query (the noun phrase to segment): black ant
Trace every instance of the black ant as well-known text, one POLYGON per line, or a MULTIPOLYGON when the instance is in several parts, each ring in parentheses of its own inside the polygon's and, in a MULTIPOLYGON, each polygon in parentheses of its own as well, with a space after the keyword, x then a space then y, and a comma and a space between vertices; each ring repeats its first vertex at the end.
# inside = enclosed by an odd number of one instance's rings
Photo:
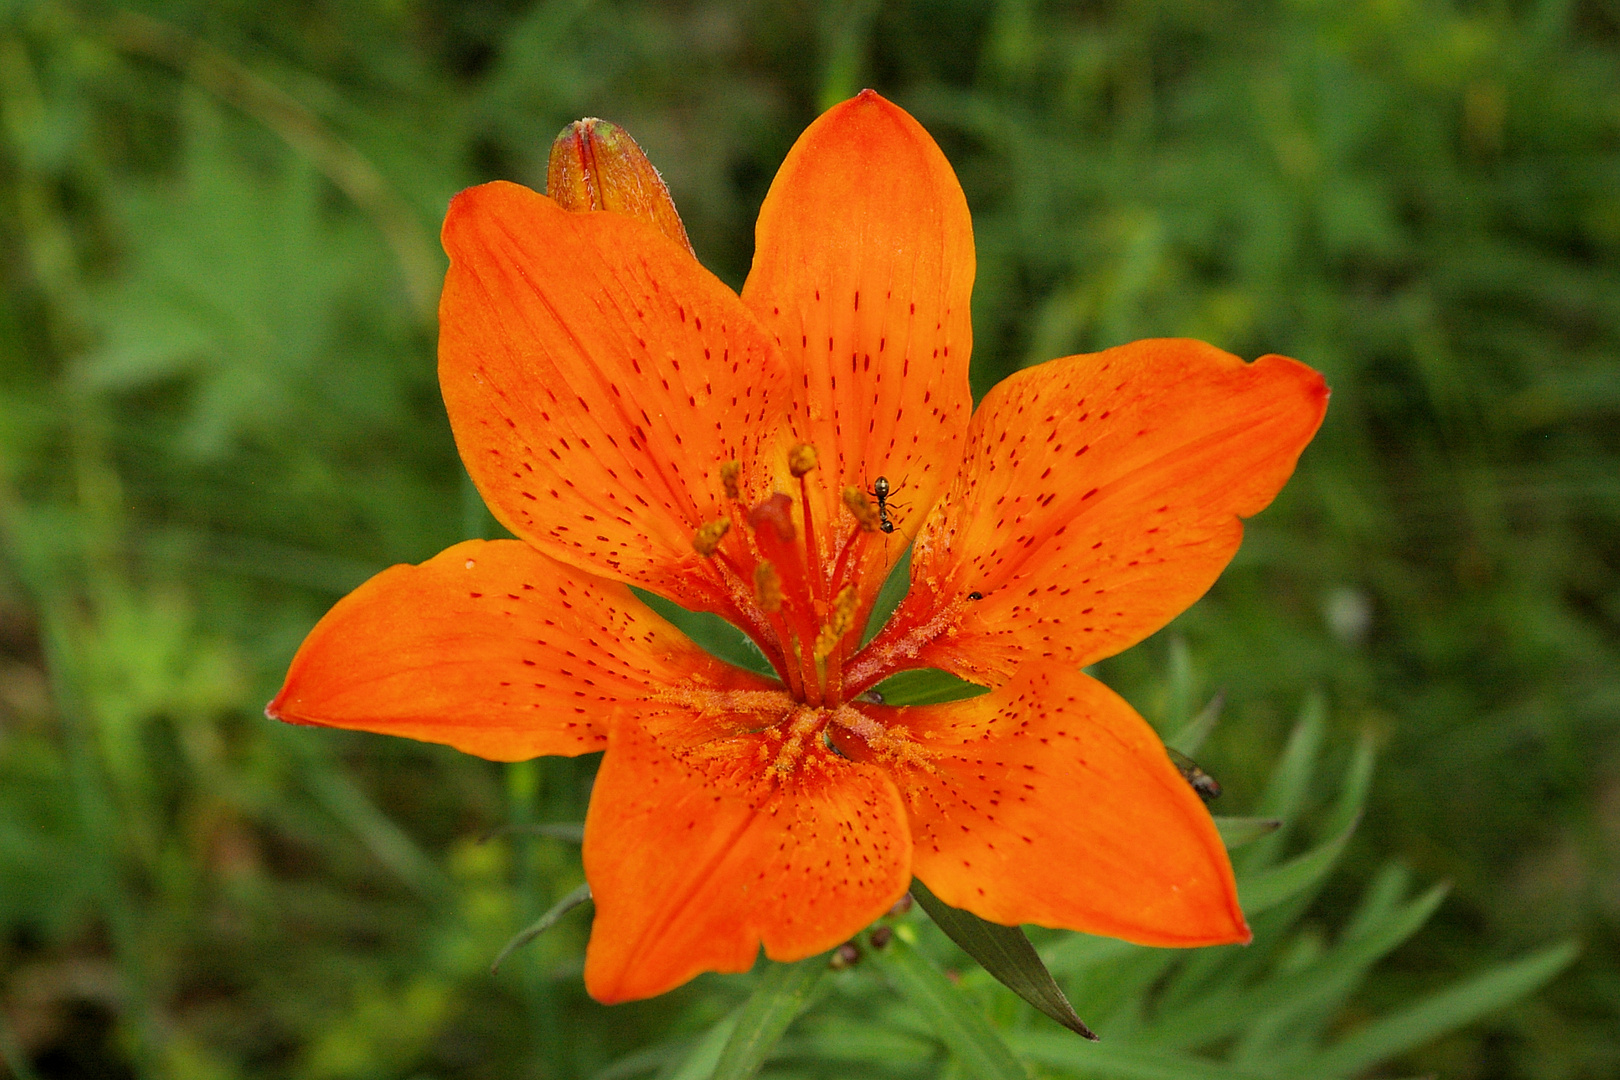
POLYGON ((880 475, 874 479, 872 488, 867 492, 876 500, 879 517, 879 527, 882 532, 889 534, 895 531, 895 524, 890 515, 891 509, 899 509, 898 504, 890 505, 889 500, 892 490, 889 480, 884 476, 880 475))

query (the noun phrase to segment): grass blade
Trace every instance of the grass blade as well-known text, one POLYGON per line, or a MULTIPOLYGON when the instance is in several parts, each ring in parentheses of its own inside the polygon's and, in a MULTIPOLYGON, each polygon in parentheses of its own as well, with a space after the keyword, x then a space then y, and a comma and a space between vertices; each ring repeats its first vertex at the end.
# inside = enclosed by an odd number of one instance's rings
POLYGON ((1028 1080, 1028 1075, 1006 1044, 969 998, 930 961, 897 935, 884 949, 872 951, 871 957, 901 994, 924 1015, 963 1069, 978 1080, 1028 1080))
POLYGON ((1020 1052, 1037 1063, 1088 1076, 1106 1076, 1114 1080, 1274 1080, 1268 1074, 1246 1070, 1223 1063, 1186 1055, 1111 1041, 1099 1044, 1085 1044, 1048 1032, 1019 1032, 1010 1036, 1020 1052))
POLYGON ((771 965, 760 985, 738 1013, 734 1029, 723 1047, 713 1074, 713 1080, 747 1080, 755 1074, 793 1020, 799 1016, 828 967, 826 955, 818 955, 792 964, 775 963, 771 965))
POLYGON ((660 1070, 656 1080, 710 1080, 737 1023, 738 1013, 734 1012, 715 1024, 697 1043, 679 1066, 671 1070, 660 1070))
POLYGON ((1302 892, 1321 880, 1333 866, 1349 841, 1357 823, 1353 821, 1336 836, 1313 849, 1282 864, 1238 881, 1240 903, 1246 915, 1250 917, 1277 905, 1302 892))
POLYGON ((1327 1077, 1356 1074, 1502 1008, 1534 992, 1574 960, 1579 950, 1577 943, 1568 940, 1514 962, 1507 963, 1452 988, 1440 992, 1400 1012, 1366 1025, 1317 1056, 1303 1069, 1306 1075, 1327 1077))
POLYGON ((1278 818, 1215 816, 1214 821, 1222 841, 1228 851, 1249 843, 1275 831, 1281 827, 1282 821, 1278 818))
POLYGON ((911 890, 913 896, 941 930, 1000 982, 1037 1009, 1073 1032, 1094 1041, 1098 1038, 1075 1012, 1021 928, 990 923, 971 913, 945 905, 919 881, 914 881, 911 890))
POLYGON ((590 885, 586 883, 581 885, 559 900, 536 921, 515 936, 504 946, 491 965, 491 974, 498 972, 500 966, 511 954, 549 929, 570 911, 591 899, 590 885))

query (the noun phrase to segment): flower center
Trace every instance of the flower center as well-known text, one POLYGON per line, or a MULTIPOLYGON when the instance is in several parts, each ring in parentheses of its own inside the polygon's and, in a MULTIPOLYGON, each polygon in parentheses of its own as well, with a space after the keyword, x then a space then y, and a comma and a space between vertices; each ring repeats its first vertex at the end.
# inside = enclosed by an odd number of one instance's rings
POLYGON ((860 647, 859 629, 864 625, 877 590, 860 581, 864 550, 875 535, 892 531, 892 519, 858 487, 843 488, 832 521, 818 522, 813 508, 822 492, 812 487, 811 475, 819 471, 815 447, 800 443, 788 454, 788 472, 798 484, 797 497, 780 491, 750 506, 744 506, 740 492, 740 464, 728 461, 720 470, 730 515, 704 524, 693 537, 694 550, 705 557, 732 609, 728 614, 752 638, 773 665, 793 699, 811 706, 836 709, 877 680, 868 676, 855 686, 845 678, 846 666, 860 647))

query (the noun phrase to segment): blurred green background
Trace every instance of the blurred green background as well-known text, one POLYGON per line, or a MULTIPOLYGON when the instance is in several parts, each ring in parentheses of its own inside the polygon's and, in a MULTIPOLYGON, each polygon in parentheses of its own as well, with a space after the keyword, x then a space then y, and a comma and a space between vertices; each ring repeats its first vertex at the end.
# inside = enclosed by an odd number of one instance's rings
MULTIPOLYGON (((975 391, 1024 364, 1149 336, 1196 335, 1245 356, 1284 352, 1323 370, 1335 391, 1326 426, 1221 583, 1173 627, 1101 669, 1153 721, 1170 723, 1221 689, 1227 713, 1199 757, 1226 785, 1225 813, 1252 811, 1303 700, 1326 702, 1325 760, 1342 764, 1365 732, 1379 749, 1370 800, 1343 863, 1295 929, 1340 925, 1378 869, 1453 888, 1433 919, 1320 1021, 1332 1033, 1553 940, 1578 937, 1583 954, 1538 996, 1381 1065, 1377 1074, 1561 1079, 1620 1075, 1620 10, 1617 0, 1222 0, 454 3, 449 0, 172 0, 134 6, 12 2, 0 8, 0 1049, 15 1071, 46 1077, 587 1077, 640 1048, 703 1029, 737 999, 739 982, 709 978, 662 1000, 607 1011, 585 999, 577 976, 587 920, 576 914, 492 978, 486 965, 505 939, 580 881, 577 850, 559 839, 480 836, 505 823, 580 820, 592 761, 496 765, 400 740, 282 727, 260 715, 301 636, 336 598, 381 567, 496 531, 456 459, 434 379, 437 225, 451 193, 493 177, 542 186, 549 140, 567 120, 594 114, 626 125, 665 173, 701 259, 734 287, 747 273, 754 213, 791 140, 824 107, 870 85, 911 111, 944 147, 966 189, 977 232, 975 391)), ((929 1055, 898 1036, 836 1075, 936 1075, 929 1055)))

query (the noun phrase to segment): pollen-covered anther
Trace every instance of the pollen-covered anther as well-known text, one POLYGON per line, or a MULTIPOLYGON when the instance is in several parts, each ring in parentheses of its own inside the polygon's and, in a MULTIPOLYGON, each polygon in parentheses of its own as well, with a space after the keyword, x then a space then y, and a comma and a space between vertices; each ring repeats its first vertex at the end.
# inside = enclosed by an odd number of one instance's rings
POLYGON ((796 478, 801 478, 819 467, 819 456, 814 446, 806 443, 794 445, 789 455, 789 467, 791 475, 796 478))
POLYGON ((881 521, 880 515, 875 505, 859 487, 847 486, 842 489, 842 498, 845 506, 855 518, 863 530, 873 533, 879 529, 881 521))
POLYGON ((698 529, 693 538, 693 548, 705 558, 712 557, 717 550, 722 539, 729 531, 731 524, 730 519, 714 519, 706 523, 698 529))
POLYGON ((834 599, 829 621, 820 629, 815 646, 815 659, 820 660, 832 654, 842 639, 853 629, 859 598, 857 590, 852 586, 845 586, 834 599))
POLYGON ((780 577, 774 565, 766 561, 757 564, 754 573, 756 600, 763 611, 767 613, 775 613, 781 610, 783 602, 783 591, 780 577))
POLYGON ((736 460, 730 460, 725 462, 720 466, 719 473, 726 497, 731 500, 735 501, 740 499, 740 485, 741 463, 736 460))

